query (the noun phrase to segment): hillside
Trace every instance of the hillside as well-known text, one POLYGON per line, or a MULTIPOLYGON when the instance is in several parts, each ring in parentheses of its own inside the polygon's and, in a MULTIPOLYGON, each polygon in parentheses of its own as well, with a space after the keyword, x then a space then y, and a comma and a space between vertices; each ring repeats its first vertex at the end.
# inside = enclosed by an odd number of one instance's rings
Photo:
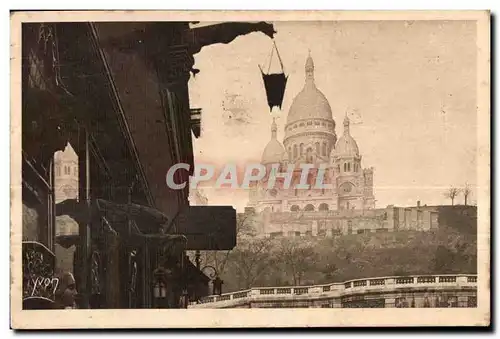
POLYGON ((309 285, 376 276, 423 274, 475 273, 477 264, 476 225, 476 217, 475 208, 459 206, 445 206, 439 209, 439 229, 430 232, 410 231, 348 235, 327 238, 299 237, 275 239, 244 238, 238 240, 238 246, 230 252, 213 254, 212 259, 219 270, 224 281, 224 291, 234 291, 256 286, 309 285))

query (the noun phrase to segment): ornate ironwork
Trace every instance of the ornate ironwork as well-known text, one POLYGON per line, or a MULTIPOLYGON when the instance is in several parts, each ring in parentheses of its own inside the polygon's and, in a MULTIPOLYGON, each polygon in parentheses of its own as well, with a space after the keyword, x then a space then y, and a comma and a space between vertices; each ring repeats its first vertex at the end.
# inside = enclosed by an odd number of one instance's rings
POLYGON ((217 276, 218 274, 216 268, 210 265, 207 265, 201 269, 202 272, 210 278, 210 280, 214 280, 217 276))
POLYGON ((96 295, 101 293, 100 284, 100 267, 101 259, 99 251, 95 250, 92 254, 91 259, 91 293, 96 295))
POLYGON ((129 288, 130 292, 135 292, 136 288, 137 278, 137 270, 138 272, 137 266, 136 255, 136 251, 132 251, 130 255, 131 265, 130 285, 129 288))

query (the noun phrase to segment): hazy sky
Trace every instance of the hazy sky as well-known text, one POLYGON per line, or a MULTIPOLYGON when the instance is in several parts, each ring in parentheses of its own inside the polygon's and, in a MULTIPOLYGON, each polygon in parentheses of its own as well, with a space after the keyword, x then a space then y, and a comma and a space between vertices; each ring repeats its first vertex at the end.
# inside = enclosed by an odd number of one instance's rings
MULTIPOLYGON (((424 204, 450 203, 443 196, 443 191, 452 185, 463 186, 465 182, 476 185, 476 28, 474 22, 454 21, 392 21, 342 21, 338 22, 274 22, 277 33, 275 39, 289 79, 285 94, 283 110, 273 110, 278 126, 278 140, 282 141, 284 124, 292 101, 304 85, 304 65, 309 50, 314 61, 316 85, 326 96, 331 106, 338 136, 342 135, 342 121, 346 110, 358 112, 360 123, 351 127, 351 133, 358 143, 362 157, 362 166, 375 168, 374 181, 377 208, 390 204, 401 205, 415 205, 418 199, 424 204)), ((267 65, 273 41, 259 32, 237 38, 228 45, 218 44, 203 48, 195 57, 195 67, 202 71, 190 81, 191 107, 203 108, 202 120, 203 136, 194 142, 196 161, 214 163, 221 167, 226 163, 243 164, 260 160, 264 148, 270 138, 271 118, 258 65, 267 65)), ((210 204, 229 204, 241 209, 248 202, 248 191, 204 188, 210 204)), ((277 63, 273 63, 272 70, 277 70, 277 63)))

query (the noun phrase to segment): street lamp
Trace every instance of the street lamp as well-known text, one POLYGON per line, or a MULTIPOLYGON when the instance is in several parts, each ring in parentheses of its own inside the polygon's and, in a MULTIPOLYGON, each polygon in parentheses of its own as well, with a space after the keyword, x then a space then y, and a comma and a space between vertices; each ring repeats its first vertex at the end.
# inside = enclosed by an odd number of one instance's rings
POLYGON ((167 281, 168 283, 168 278, 171 273, 170 271, 163 268, 164 267, 159 267, 154 271, 154 275, 155 279, 153 289, 153 295, 156 301, 156 305, 161 308, 165 307, 165 300, 167 300, 168 293, 168 289, 167 281))
POLYGON ((212 283, 213 287, 212 288, 213 295, 221 295, 222 293, 222 284, 225 282, 219 278, 217 270, 212 266, 208 265, 204 267, 201 270, 204 274, 208 276, 208 277, 212 283))
POLYGON ((221 295, 222 293, 222 285, 224 282, 217 276, 213 281, 213 294, 216 295, 221 295))
POLYGON ((157 280, 154 286, 154 297, 158 299, 159 298, 165 298, 166 296, 166 286, 162 280, 157 280))

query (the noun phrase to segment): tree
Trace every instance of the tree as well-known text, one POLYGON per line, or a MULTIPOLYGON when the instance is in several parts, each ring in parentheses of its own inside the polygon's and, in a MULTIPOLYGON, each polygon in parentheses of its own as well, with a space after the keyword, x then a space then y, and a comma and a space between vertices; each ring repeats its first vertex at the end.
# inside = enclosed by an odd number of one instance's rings
POLYGON ((258 278, 259 278, 273 266, 273 260, 270 252, 272 245, 271 239, 267 238, 254 238, 242 242, 231 252, 230 265, 234 270, 235 276, 239 279, 238 284, 240 288, 247 289, 253 287, 258 278))
POLYGON ((468 202, 468 198, 472 192, 472 190, 471 186, 467 183, 465 183, 465 185, 463 189, 462 188, 462 192, 464 196, 464 205, 467 206, 468 202))
POLYGON ((451 204, 454 205, 454 199, 459 195, 461 190, 458 188, 454 187, 450 187, 444 194, 444 197, 451 199, 451 204))
POLYGON ((276 255, 276 261, 282 265, 286 272, 290 274, 293 280, 293 284, 296 286, 300 285, 305 274, 313 269, 318 259, 318 255, 311 243, 304 243, 303 240, 298 240, 291 238, 283 238, 280 243, 276 255))

